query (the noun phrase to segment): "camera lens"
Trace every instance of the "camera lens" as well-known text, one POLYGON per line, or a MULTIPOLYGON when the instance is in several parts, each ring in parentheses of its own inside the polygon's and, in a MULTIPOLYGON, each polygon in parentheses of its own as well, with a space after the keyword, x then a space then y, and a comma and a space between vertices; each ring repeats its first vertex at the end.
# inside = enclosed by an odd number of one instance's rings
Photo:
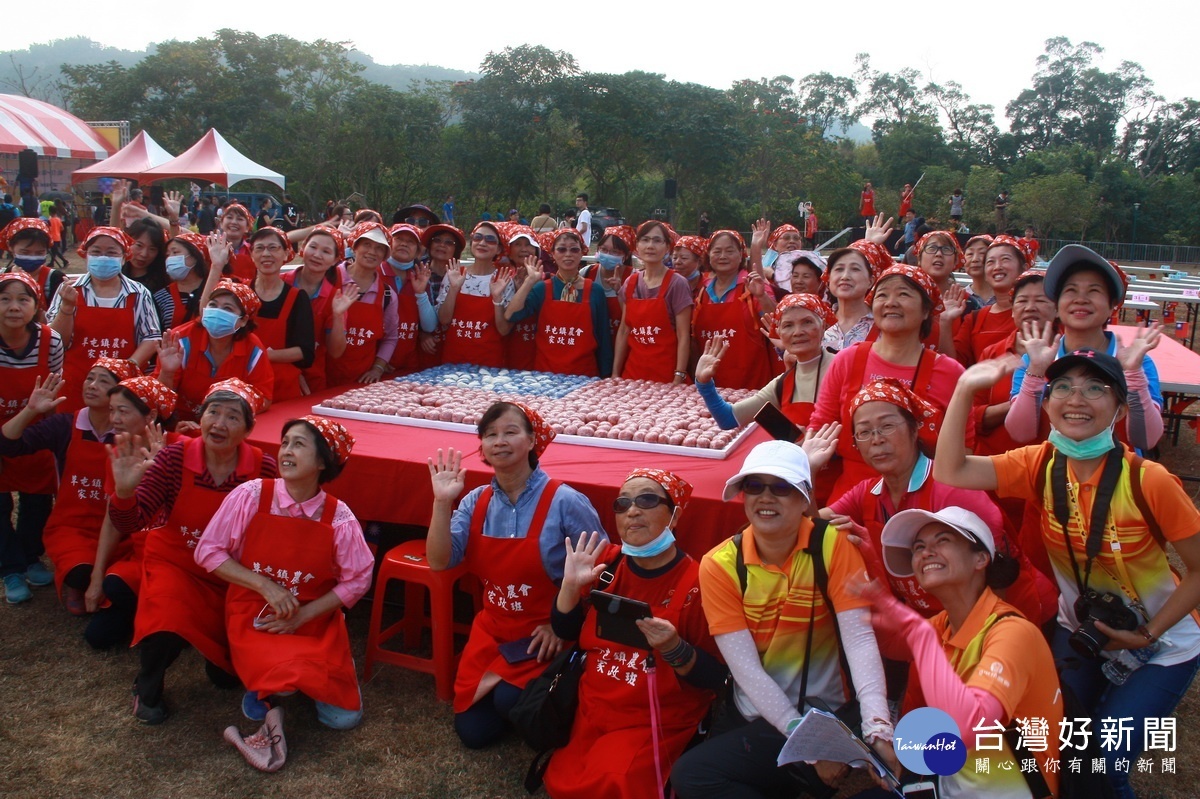
POLYGON ((1093 619, 1090 618, 1084 622, 1069 637, 1068 642, 1072 649, 1082 656, 1092 659, 1099 657, 1100 653, 1111 639, 1096 628, 1093 619))

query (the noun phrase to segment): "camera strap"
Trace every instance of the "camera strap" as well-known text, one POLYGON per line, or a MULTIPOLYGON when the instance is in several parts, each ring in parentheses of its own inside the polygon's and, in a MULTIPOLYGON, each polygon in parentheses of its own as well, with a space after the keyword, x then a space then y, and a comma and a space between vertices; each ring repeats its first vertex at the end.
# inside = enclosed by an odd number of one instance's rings
POLYGON ((1055 518, 1060 525, 1080 595, 1087 590, 1093 562, 1099 554, 1113 494, 1120 476, 1124 459, 1122 447, 1118 445, 1107 453, 1099 485, 1093 503, 1090 525, 1086 530, 1085 565, 1081 576, 1071 539, 1069 528, 1071 512, 1067 484, 1067 464, 1069 459, 1060 453, 1055 453, 1051 463, 1051 484, 1055 518))

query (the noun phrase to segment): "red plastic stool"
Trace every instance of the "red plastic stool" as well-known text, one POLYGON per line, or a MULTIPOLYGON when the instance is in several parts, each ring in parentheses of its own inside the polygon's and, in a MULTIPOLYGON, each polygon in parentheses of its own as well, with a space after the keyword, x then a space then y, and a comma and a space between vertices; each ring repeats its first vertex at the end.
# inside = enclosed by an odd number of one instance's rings
MULTIPOLYGON (((454 633, 468 635, 471 625, 455 623, 453 618, 454 590, 456 583, 470 575, 463 566, 441 571, 432 571, 426 558, 425 541, 415 540, 399 544, 386 554, 378 572, 367 643, 364 675, 367 680, 371 677, 375 660, 434 675, 437 695, 443 702, 453 699, 453 686, 458 657, 454 647, 454 633), (386 629, 382 628, 382 614, 387 585, 392 579, 405 582, 404 616, 386 629), (404 633, 404 648, 415 649, 420 645, 422 629, 428 627, 432 632, 432 657, 423 657, 387 649, 383 645, 400 632, 404 633), (422 585, 430 592, 430 615, 425 615, 422 585)), ((474 592, 476 610, 479 605, 478 590, 474 592)))

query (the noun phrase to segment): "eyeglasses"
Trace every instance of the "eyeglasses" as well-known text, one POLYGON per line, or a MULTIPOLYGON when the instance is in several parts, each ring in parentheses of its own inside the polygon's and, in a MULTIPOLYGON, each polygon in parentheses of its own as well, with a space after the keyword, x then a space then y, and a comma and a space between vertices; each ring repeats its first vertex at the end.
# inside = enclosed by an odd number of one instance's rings
POLYGON ((1111 386, 1095 381, 1089 381, 1081 385, 1075 385, 1065 378, 1061 378, 1051 382, 1046 389, 1050 397, 1061 400, 1066 399, 1077 391, 1087 400, 1099 400, 1112 390, 1111 386))
POLYGON ((670 499, 653 493, 644 493, 633 497, 619 496, 613 502, 613 511, 617 514, 624 514, 635 505, 640 509, 645 510, 650 510, 664 504, 670 504, 670 499))
POLYGON ((471 237, 472 242, 485 242, 491 244, 496 244, 500 241, 497 236, 492 234, 473 233, 471 237))
POLYGON ((924 254, 935 255, 939 254, 948 256, 956 254, 956 249, 951 245, 940 246, 933 244, 929 244, 924 247, 922 251, 924 254))
POLYGON ((768 489, 772 495, 778 497, 787 497, 797 490, 792 484, 782 481, 768 483, 758 477, 745 477, 741 483, 741 489, 744 494, 751 495, 759 495, 768 489))
POLYGON ((582 251, 580 247, 572 247, 568 248, 560 247, 556 247, 554 252, 558 253, 567 254, 580 254, 582 251))
POLYGON ((252 253, 258 254, 267 253, 275 253, 282 252, 284 248, 278 244, 268 244, 264 245, 255 245, 252 249, 252 253))
POLYGON ((647 236, 642 236, 638 241, 643 244, 662 245, 667 243, 665 239, 659 237, 647 236))
POLYGON ((408 217, 404 219, 405 223, 422 228, 428 227, 431 223, 429 219, 425 217, 408 217))
POLYGON ((877 434, 882 438, 887 438, 896 432, 902 425, 894 423, 887 423, 873 429, 855 431, 853 435, 856 440, 861 442, 870 440, 877 434))

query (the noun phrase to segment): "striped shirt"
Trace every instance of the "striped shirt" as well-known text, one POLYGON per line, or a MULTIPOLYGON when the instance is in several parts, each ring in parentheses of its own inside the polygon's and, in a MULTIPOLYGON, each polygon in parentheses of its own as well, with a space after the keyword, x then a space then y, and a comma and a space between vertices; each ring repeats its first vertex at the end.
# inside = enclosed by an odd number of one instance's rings
MULTIPOLYGON (((120 279, 120 291, 115 298, 98 298, 91 284, 91 274, 76 280, 75 286, 80 295, 80 301, 91 307, 114 307, 122 302, 132 293, 135 297, 134 309, 135 321, 134 339, 135 347, 148 340, 161 340, 162 336, 158 311, 152 295, 148 289, 129 278, 122 275, 120 279)), ((59 312, 61 304, 61 291, 55 297, 46 315, 48 322, 53 322, 59 312)))
MULTIPOLYGON (((13 369, 34 368, 38 367, 41 351, 41 326, 34 323, 28 344, 20 351, 12 350, 0 341, 0 369, 6 368, 13 369)), ((64 348, 61 337, 56 331, 51 330, 48 366, 51 372, 62 371, 64 348)))

